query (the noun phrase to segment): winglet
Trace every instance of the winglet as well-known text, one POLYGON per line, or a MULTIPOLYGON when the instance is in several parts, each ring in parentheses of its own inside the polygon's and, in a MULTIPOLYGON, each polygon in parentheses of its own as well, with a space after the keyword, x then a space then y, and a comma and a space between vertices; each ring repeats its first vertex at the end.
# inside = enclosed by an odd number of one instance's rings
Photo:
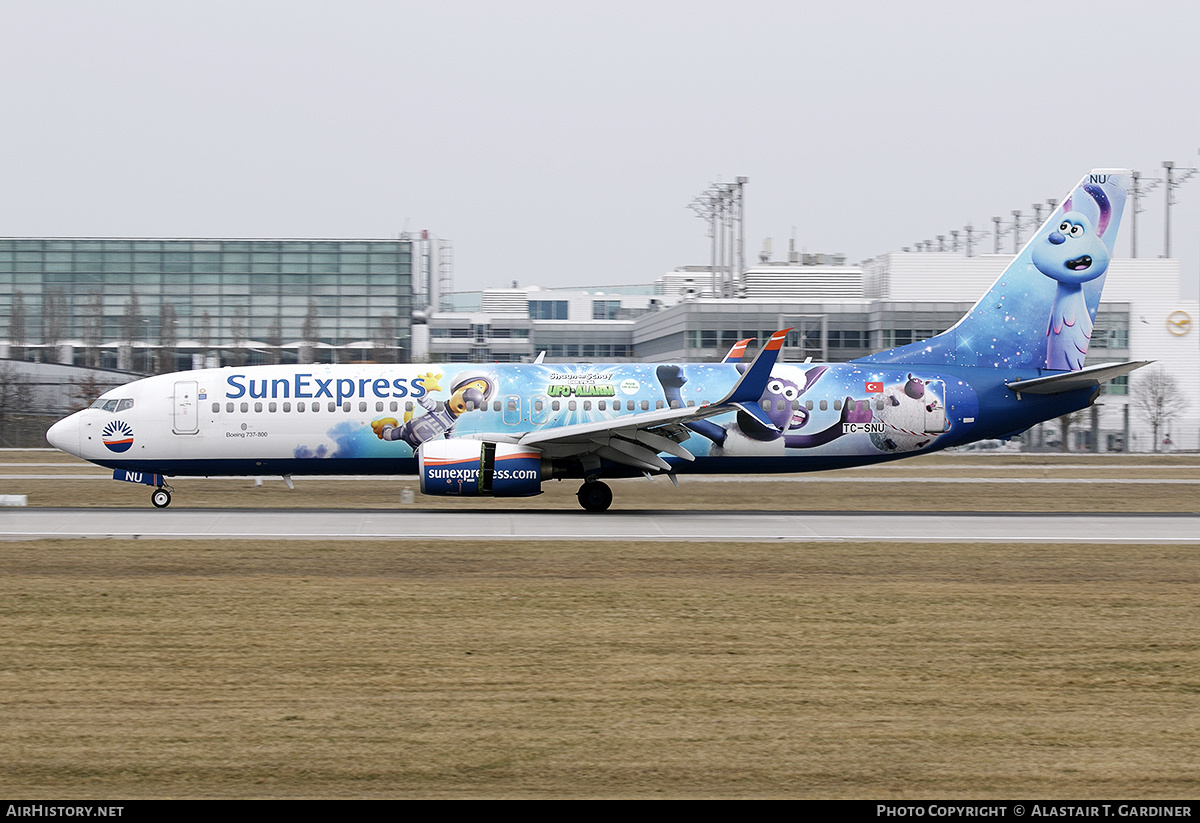
POLYGON ((788 333, 793 329, 789 328, 775 332, 764 347, 760 351, 748 369, 741 376, 728 395, 717 404, 756 403, 761 398, 774 365, 788 333))
POLYGON ((734 344, 721 362, 724 363, 740 363, 751 338, 747 338, 738 341, 734 344))

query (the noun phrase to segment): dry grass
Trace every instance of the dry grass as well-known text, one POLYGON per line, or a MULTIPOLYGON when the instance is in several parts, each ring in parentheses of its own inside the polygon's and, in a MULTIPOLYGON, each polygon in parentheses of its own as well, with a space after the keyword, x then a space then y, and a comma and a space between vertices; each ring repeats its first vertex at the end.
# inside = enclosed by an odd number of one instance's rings
POLYGON ((473 538, 454 544, 61 541, 0 544, 0 794, 11 797, 723 796, 980 797, 1194 797, 1200 789, 1200 616, 1196 546, 813 545, 492 543, 473 538))

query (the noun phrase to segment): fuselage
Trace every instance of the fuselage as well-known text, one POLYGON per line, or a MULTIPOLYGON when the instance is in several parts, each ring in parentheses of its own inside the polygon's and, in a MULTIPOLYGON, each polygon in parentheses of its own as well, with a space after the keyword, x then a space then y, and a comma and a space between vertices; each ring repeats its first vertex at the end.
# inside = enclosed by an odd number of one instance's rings
MULTIPOLYGON (((439 439, 515 442, 527 432, 601 422, 619 433, 622 420, 657 410, 706 406, 722 399, 741 374, 738 364, 475 364, 393 365, 269 366, 200 370, 147 378, 110 391, 90 407, 54 425, 48 436, 54 446, 108 468, 167 475, 416 474, 419 447, 439 439)), ((689 423, 681 444, 696 460, 663 455, 673 470, 708 472, 794 472, 862 465, 1016 433, 1037 422, 1086 406, 1091 392, 1017 397, 1004 383, 1038 375, 1036 370, 867 364, 776 364, 758 402, 769 425, 739 411, 689 423)), ((549 445, 542 451, 564 477, 574 475, 570 449, 549 445)), ((603 476, 640 475, 641 469, 604 459, 603 476)))

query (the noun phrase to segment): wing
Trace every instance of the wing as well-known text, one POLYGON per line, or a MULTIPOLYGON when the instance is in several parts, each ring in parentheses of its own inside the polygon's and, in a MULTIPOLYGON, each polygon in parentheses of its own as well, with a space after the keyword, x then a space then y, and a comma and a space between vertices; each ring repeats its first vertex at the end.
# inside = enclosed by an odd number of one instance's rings
POLYGON ((664 453, 690 462, 696 458, 681 445, 690 435, 686 423, 738 411, 746 412, 771 429, 778 430, 758 405, 788 330, 775 333, 726 396, 717 402, 700 406, 649 411, 607 420, 535 430, 512 435, 480 434, 474 438, 533 447, 552 458, 596 456, 643 471, 672 471, 671 465, 659 455, 664 453))

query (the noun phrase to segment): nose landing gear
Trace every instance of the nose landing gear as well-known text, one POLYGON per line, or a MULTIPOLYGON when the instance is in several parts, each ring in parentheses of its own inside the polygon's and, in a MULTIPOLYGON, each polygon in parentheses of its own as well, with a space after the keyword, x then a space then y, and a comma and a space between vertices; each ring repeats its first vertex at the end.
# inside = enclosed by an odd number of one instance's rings
POLYGON ((151 499, 152 504, 157 508, 165 508, 170 505, 172 497, 172 489, 168 486, 164 486, 156 489, 152 492, 151 499))

